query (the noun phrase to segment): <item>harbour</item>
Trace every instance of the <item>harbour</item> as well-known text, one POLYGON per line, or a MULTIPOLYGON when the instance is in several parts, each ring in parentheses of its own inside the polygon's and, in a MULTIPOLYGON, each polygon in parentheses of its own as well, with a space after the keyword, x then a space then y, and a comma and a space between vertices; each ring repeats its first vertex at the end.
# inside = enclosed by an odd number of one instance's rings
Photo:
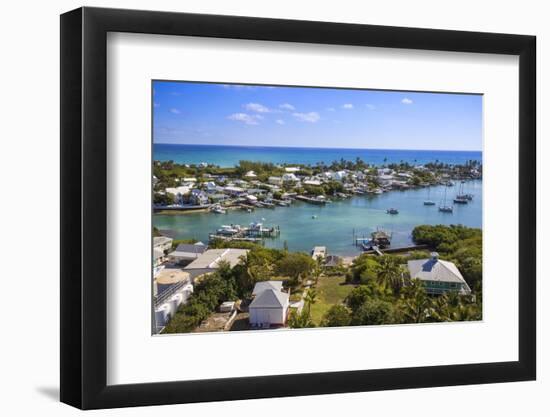
POLYGON ((456 181, 452 186, 442 185, 402 190, 393 190, 379 194, 354 195, 344 199, 332 199, 330 204, 313 204, 297 199, 287 206, 277 206, 273 208, 251 206, 247 209, 226 210, 226 214, 215 214, 207 211, 186 213, 181 215, 153 214, 153 225, 160 230, 170 230, 173 237, 177 239, 192 239, 208 242, 211 234, 223 225, 238 225, 245 226, 260 222, 266 225, 275 225, 279 227, 278 235, 267 239, 257 237, 266 247, 281 248, 286 246, 289 250, 308 252, 316 245, 326 245, 334 255, 356 255, 364 250, 355 244, 355 238, 366 237, 378 229, 387 230, 392 236, 391 247, 411 246, 412 242, 410 234, 413 228, 419 224, 443 225, 460 224, 470 227, 482 227, 482 180, 468 180, 463 183, 456 181), (460 192, 471 197, 467 204, 453 204, 452 200, 460 192), (446 192, 448 205, 452 205, 455 209, 451 213, 438 210, 446 192), (398 209, 398 214, 392 215, 387 213, 389 207, 398 209), (424 205, 428 197, 435 205, 424 205))

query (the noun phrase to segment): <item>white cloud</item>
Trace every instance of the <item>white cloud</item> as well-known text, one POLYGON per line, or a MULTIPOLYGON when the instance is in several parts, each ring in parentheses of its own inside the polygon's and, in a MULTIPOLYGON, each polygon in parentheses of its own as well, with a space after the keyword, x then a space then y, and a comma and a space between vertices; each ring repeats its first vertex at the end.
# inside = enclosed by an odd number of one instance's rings
POLYGON ((295 107, 292 105, 288 103, 284 103, 284 104, 279 105, 279 109, 280 108, 284 110, 293 111, 295 110, 295 107))
POLYGON ((402 105, 403 104, 407 104, 408 105, 413 103, 413 100, 410 99, 406 97, 401 100, 402 105))
POLYGON ((334 107, 330 107, 326 109, 327 111, 334 112, 335 110, 335 108, 334 107))
POLYGON ((369 110, 373 110, 376 109, 376 106, 372 104, 366 104, 366 106, 369 110))
POLYGON ((244 113, 235 113, 227 117, 230 120, 239 121, 244 123, 248 125, 259 125, 258 120, 264 119, 263 118, 263 117, 259 115, 251 115, 244 113))
POLYGON ((320 115, 316 112, 310 112, 308 113, 293 113, 293 115, 297 120, 306 122, 315 123, 320 120, 320 115))
POLYGON ((276 123, 280 125, 284 125, 285 124, 284 120, 280 119, 278 119, 277 118, 276 123))
POLYGON ((154 102, 153 104, 155 108, 156 108, 160 107, 160 103, 154 102))
POLYGON ((171 113, 176 114, 180 114, 180 110, 179 110, 176 108, 171 108, 170 111, 171 113))
POLYGON ((353 104, 349 103, 345 103, 347 104, 343 104, 342 107, 344 109, 350 110, 354 108, 353 104))
POLYGON ((261 113, 268 113, 270 110, 265 106, 261 104, 257 103, 249 103, 245 105, 244 104, 245 109, 249 111, 261 113))

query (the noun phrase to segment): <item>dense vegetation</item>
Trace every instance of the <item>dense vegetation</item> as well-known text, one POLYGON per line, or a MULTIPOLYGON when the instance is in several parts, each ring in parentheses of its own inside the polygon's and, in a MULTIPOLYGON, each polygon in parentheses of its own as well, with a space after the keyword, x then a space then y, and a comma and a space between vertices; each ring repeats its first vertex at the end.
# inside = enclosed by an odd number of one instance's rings
POLYGON ((302 253, 289 252, 284 250, 271 249, 248 242, 234 242, 230 245, 226 242, 219 242, 216 246, 237 246, 249 250, 248 255, 236 266, 232 269, 226 264, 222 264, 216 272, 205 276, 197 280, 194 291, 186 305, 182 306, 165 328, 164 333, 176 333, 189 332, 197 326, 214 311, 219 304, 224 301, 234 301, 240 299, 249 299, 256 282, 273 279, 274 276, 281 276, 286 287, 290 289, 299 287, 304 279, 312 274, 316 265, 309 255, 302 253))
POLYGON ((420 244, 427 244, 434 248, 440 255, 444 259, 454 262, 461 272, 468 285, 474 290, 481 295, 482 277, 482 229, 470 228, 458 225, 445 226, 441 225, 431 226, 427 225, 417 226, 413 231, 412 235, 414 242, 420 244))
POLYGON ((367 325, 479 320, 482 316, 482 237, 481 230, 459 226, 417 226, 412 233, 415 242, 425 244, 438 251, 441 258, 454 262, 473 291, 473 296, 462 296, 452 292, 439 296, 429 296, 421 282, 409 279, 406 264, 406 260, 426 258, 430 255, 427 251, 412 252, 406 256, 390 255, 381 256, 361 255, 348 267, 342 266, 329 270, 319 261, 314 261, 308 254, 268 248, 249 242, 214 242, 212 247, 237 247, 249 250, 248 256, 232 269, 222 264, 217 272, 201 278, 195 286, 195 291, 186 306, 182 306, 168 325, 164 332, 189 332, 211 314, 221 302, 231 300, 250 299, 251 292, 256 282, 274 279, 283 280, 284 287, 294 294, 304 291, 304 285, 313 283, 313 287, 304 292, 304 307, 300 313, 292 310, 288 323, 291 328, 313 327, 317 325, 331 326, 367 325), (314 323, 311 313, 312 306, 323 301, 315 286, 320 276, 324 276, 323 280, 335 280, 330 271, 337 271, 344 286, 349 289, 339 300, 325 303, 314 323))

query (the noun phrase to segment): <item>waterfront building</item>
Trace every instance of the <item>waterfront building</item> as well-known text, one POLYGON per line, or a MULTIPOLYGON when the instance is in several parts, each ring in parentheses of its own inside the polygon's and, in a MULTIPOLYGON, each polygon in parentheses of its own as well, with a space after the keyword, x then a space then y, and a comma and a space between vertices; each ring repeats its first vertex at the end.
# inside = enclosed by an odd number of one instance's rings
POLYGON ((164 236, 158 236, 153 238, 153 246, 155 249, 159 249, 164 252, 165 252, 171 249, 173 240, 172 238, 164 236))
POLYGON ((190 202, 193 204, 198 205, 204 205, 208 204, 208 198, 207 194, 203 191, 198 189, 193 189, 191 192, 190 198, 190 202))
POLYGON ((179 204, 183 204, 183 201, 185 197, 189 195, 190 192, 192 187, 188 186, 181 186, 177 187, 170 187, 165 189, 166 193, 171 195, 176 203, 179 204))
POLYGON ((467 295, 471 294, 471 290, 458 269, 454 263, 439 259, 437 252, 433 252, 429 259, 411 260, 407 262, 408 271, 410 275, 410 279, 417 279, 421 280, 428 294, 434 295, 438 295, 453 291, 457 292, 462 295, 467 295))
POLYGON ((243 188, 234 186, 227 186, 225 187, 224 188, 224 192, 231 195, 240 195, 244 193, 245 191, 243 188))
POLYGON ((312 251, 312 259, 316 260, 318 258, 325 258, 327 254, 327 248, 324 246, 315 246, 312 251))

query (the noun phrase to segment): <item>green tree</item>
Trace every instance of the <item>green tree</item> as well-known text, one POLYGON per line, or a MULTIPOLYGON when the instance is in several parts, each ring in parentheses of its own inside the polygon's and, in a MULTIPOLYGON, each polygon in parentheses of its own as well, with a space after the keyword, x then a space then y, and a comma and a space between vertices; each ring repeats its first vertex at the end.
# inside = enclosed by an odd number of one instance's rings
POLYGON ((384 255, 381 260, 377 269, 377 279, 379 283, 383 285, 387 288, 391 288, 395 295, 399 294, 403 284, 402 273, 401 269, 397 261, 394 257, 388 255, 384 255))
POLYGON ((372 289, 365 285, 360 285, 352 290, 348 295, 345 300, 346 305, 353 311, 355 311, 369 299, 373 294, 372 289))
POLYGON ((402 292, 402 296, 399 309, 402 316, 402 321, 405 323, 422 323, 428 321, 432 312, 432 303, 425 290, 423 283, 420 280, 416 279, 411 281, 409 285, 404 287, 402 292))
POLYGON ((305 306, 307 310, 307 314, 310 315, 311 307, 312 305, 316 303, 317 299, 317 294, 315 289, 311 289, 307 290, 306 295, 304 298, 305 306))
POLYGON ((375 298, 369 299, 357 308, 353 313, 351 321, 351 325, 371 325, 390 324, 394 322, 394 316, 392 303, 375 298))
POLYGON ((350 310, 343 305, 338 304, 330 307, 323 317, 322 324, 323 327, 336 327, 349 326, 351 323, 351 315, 350 310))
POLYGON ((289 284, 292 286, 297 286, 305 276, 311 272, 315 264, 311 257, 303 253, 288 252, 277 262, 276 269, 279 274, 290 278, 289 284))
POLYGON ((293 309, 290 314, 288 323, 290 328, 306 328, 315 327, 315 325, 311 319, 309 313, 305 310, 300 313, 293 309))

